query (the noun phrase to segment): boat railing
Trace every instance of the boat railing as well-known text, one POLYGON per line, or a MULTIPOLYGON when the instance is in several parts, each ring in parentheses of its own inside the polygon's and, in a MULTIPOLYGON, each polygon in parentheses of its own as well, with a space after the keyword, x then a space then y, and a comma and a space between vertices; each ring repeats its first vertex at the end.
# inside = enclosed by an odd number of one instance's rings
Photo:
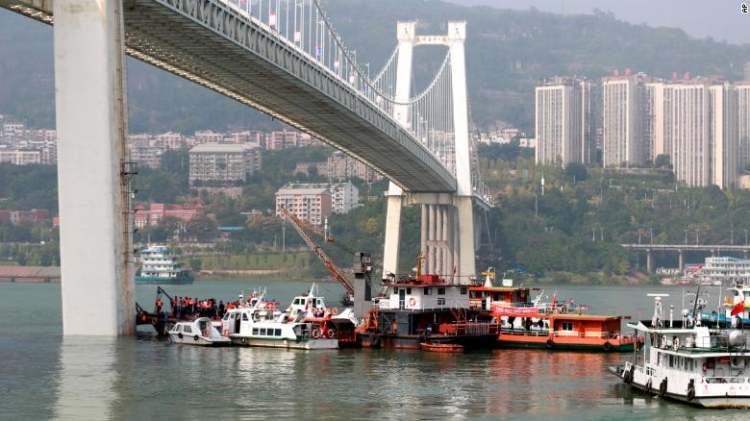
POLYGON ((517 328, 501 328, 501 333, 505 334, 523 336, 536 336, 549 337, 549 330, 545 329, 539 330, 528 330, 517 328))

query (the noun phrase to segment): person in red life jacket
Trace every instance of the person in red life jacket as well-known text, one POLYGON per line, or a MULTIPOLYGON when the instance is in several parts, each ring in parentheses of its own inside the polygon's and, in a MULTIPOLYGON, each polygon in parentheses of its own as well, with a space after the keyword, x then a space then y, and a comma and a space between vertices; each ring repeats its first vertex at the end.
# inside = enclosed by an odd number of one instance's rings
POLYGON ((162 300, 159 297, 156 302, 156 310, 157 314, 162 312, 161 311, 163 304, 162 300))

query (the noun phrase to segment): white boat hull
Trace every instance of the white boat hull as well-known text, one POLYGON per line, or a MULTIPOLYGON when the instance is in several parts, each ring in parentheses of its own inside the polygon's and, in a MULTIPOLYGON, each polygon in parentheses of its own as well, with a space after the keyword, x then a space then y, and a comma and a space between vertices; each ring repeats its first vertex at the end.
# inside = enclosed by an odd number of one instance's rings
POLYGON ((242 346, 263 347, 293 349, 313 350, 324 349, 338 349, 338 340, 334 339, 311 339, 298 341, 286 339, 273 339, 245 337, 234 335, 230 335, 233 344, 242 346))
POLYGON ((226 346, 231 345, 231 341, 227 338, 223 338, 209 339, 198 335, 194 335, 191 337, 186 336, 180 337, 176 334, 172 333, 169 333, 169 337, 171 342, 175 344, 198 346, 216 347, 217 346, 226 346))
MULTIPOLYGON (((664 388, 661 387, 663 379, 644 374, 643 367, 633 366, 633 378, 629 385, 634 388, 658 397, 671 399, 706 408, 735 408, 750 409, 750 383, 734 383, 711 384, 710 390, 706 381, 711 379, 699 376, 695 378, 694 396, 688 396, 689 385, 688 381, 676 382, 673 376, 671 384, 667 382, 664 388)), ((609 371, 623 379, 623 372, 611 366, 609 371)))

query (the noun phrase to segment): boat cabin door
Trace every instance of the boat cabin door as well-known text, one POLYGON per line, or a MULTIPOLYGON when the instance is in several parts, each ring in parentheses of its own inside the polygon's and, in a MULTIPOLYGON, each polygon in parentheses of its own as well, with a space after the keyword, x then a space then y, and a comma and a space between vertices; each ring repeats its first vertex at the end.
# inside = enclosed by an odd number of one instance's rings
POLYGON ((406 288, 399 288, 399 309, 401 310, 405 309, 405 304, 406 288))

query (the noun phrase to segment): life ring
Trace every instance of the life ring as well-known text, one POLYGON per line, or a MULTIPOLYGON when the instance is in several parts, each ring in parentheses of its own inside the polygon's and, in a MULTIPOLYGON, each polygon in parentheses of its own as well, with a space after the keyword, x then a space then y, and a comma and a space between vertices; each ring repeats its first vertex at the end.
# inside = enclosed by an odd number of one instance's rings
POLYGON ((645 388, 647 393, 652 393, 652 380, 653 379, 649 378, 646 384, 645 388))
POLYGON ((554 344, 554 343, 551 338, 546 341, 546 347, 549 349, 553 348, 554 344))
POLYGON ((313 329, 311 333, 311 337, 314 339, 318 339, 319 338, 321 333, 319 329, 313 329))
POLYGON ((334 339, 336 337, 336 333, 335 329, 329 329, 327 333, 327 337, 330 339, 334 339))
POLYGON ((611 351, 612 347, 611 343, 607 341, 607 342, 604 343, 603 346, 604 351, 607 352, 611 351))
POLYGON ((338 309, 335 307, 331 309, 331 313, 334 315, 337 315, 338 313, 338 309))
POLYGON ((194 335, 193 339, 195 340, 193 341, 197 341, 199 340, 199 336, 198 335, 194 335))
POLYGON ((183 334, 181 332, 177 334, 178 338, 182 339, 183 338, 183 334))
POLYGON ((142 314, 141 318, 142 322, 146 322, 147 321, 147 317, 146 314, 142 314))
POLYGON ((416 305, 416 299, 413 297, 412 296, 409 300, 409 304, 412 308, 413 307, 416 305))
POLYGON ((157 316, 156 318, 155 316, 151 318, 151 323, 152 325, 156 325, 158 321, 157 316))
POLYGON ((631 384, 633 380, 633 376, 632 369, 630 370, 625 370, 622 375, 624 383, 629 384, 631 384))
POLYGON ((666 395, 667 391, 667 384, 668 382, 666 377, 665 377, 660 384, 659 391, 659 395, 660 397, 664 397, 666 395))

